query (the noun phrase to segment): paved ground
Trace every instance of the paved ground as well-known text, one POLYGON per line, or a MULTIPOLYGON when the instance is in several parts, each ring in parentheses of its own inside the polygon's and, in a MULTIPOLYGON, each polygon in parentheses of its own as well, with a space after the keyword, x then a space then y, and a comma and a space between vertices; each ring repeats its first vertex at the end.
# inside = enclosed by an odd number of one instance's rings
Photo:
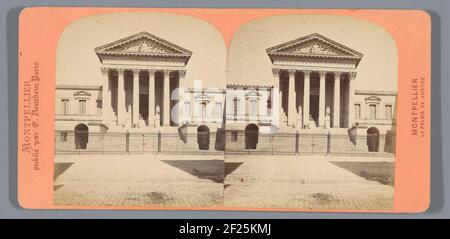
MULTIPOLYGON (((262 208, 267 207, 276 208, 382 210, 393 209, 394 188, 374 180, 367 180, 355 173, 354 159, 338 158, 280 156, 248 155, 227 155, 224 168, 224 156, 192 155, 165 155, 161 156, 147 155, 122 155, 57 155, 55 163, 54 202, 59 205, 126 206, 182 206, 203 207, 220 206, 262 208), (352 170, 337 165, 339 161, 351 161, 352 170)), ((392 163, 392 159, 371 159, 367 158, 360 161, 380 161, 392 163)), ((358 164, 358 170, 365 167, 358 164)))
POLYGON ((60 205, 120 206, 163 206, 167 207, 174 206, 210 207, 223 205, 223 156, 175 156, 131 155, 56 155, 54 203, 60 205), (189 167, 189 165, 197 166, 196 168, 189 167), (200 160, 203 166, 198 166, 200 160))
POLYGON ((322 158, 314 158, 310 159, 291 156, 276 157, 270 156, 235 156, 231 159, 227 156, 226 160, 227 164, 235 165, 231 169, 225 170, 228 174, 225 180, 224 202, 226 206, 235 207, 253 207, 318 209, 353 210, 387 210, 393 208, 394 188, 388 185, 384 185, 376 181, 367 180, 322 158))

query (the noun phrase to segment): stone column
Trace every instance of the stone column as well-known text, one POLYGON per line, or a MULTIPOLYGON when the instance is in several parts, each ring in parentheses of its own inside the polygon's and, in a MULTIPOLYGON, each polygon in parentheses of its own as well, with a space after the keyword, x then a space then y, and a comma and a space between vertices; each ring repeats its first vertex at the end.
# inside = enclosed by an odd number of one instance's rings
POLYGON ((295 70, 289 70, 288 72, 289 76, 289 80, 288 85, 289 83, 288 96, 288 125, 292 126, 295 124, 296 118, 296 102, 295 83, 295 70))
POLYGON ((118 90, 117 109, 117 123, 120 125, 124 123, 125 115, 126 111, 125 106, 125 100, 124 75, 124 69, 117 69, 118 75, 118 90))
POLYGON ((178 110, 177 108, 178 116, 178 125, 182 125, 183 124, 184 112, 184 104, 185 100, 184 87, 185 84, 184 79, 186 71, 184 70, 179 70, 178 73, 178 83, 179 81, 178 88, 178 110))
MULTIPOLYGON (((189 91, 188 97, 190 98, 190 107, 189 118, 189 122, 191 122, 195 121, 196 117, 195 107, 199 107, 194 104, 196 104, 195 97, 195 93, 189 91)), ((194 86, 194 90, 195 92, 195 88, 194 86)))
POLYGON ((309 115, 310 97, 310 77, 311 71, 304 71, 304 82, 303 107, 303 125, 306 126, 309 124, 309 115))
POLYGON ((170 100, 171 96, 170 87, 170 78, 169 76, 170 72, 169 70, 165 70, 163 71, 164 79, 164 83, 163 81, 164 87, 164 91, 163 96, 164 94, 163 113, 163 125, 166 126, 170 126, 170 100))
POLYGON ((280 86, 279 69, 272 69, 274 80, 274 87, 272 90, 272 94, 271 105, 272 109, 271 114, 272 122, 275 126, 279 127, 281 125, 282 115, 281 105, 282 105, 281 91, 280 86))
POLYGON ((356 72, 350 72, 349 75, 349 98, 348 122, 348 126, 349 128, 353 126, 354 120, 354 80, 356 76, 356 72))
POLYGON ((103 82, 102 93, 102 110, 103 122, 107 122, 111 120, 110 117, 111 100, 110 96, 109 77, 109 69, 107 68, 101 68, 103 78, 104 84, 103 82))
POLYGON ((340 76, 341 72, 334 72, 334 91, 333 110, 333 128, 339 128, 340 126, 340 76))
POLYGON ((133 124, 134 126, 138 124, 139 118, 139 103, 140 105, 139 98, 139 88, 140 90, 139 84, 140 80, 139 79, 139 71, 141 70, 135 69, 133 71, 133 101, 132 118, 133 124))
POLYGON ((155 112, 155 72, 153 69, 149 69, 148 72, 149 78, 148 93, 149 91, 148 100, 148 125, 151 126, 155 126, 155 118, 154 120, 155 112))
POLYGON ((319 110, 318 121, 319 127, 324 127, 325 125, 324 121, 325 117, 325 87, 326 71, 320 71, 319 74, 320 78, 319 93, 319 110))

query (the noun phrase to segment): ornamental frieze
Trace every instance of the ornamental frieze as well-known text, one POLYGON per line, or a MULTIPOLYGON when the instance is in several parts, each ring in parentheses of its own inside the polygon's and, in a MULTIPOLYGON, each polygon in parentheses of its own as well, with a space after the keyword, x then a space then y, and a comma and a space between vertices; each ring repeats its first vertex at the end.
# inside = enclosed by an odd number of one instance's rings
POLYGON ((168 51, 168 50, 161 47, 156 44, 146 41, 141 41, 132 45, 123 47, 120 51, 126 53, 146 53, 161 54, 165 54, 172 53, 168 51))
POLYGON ((305 47, 301 47, 294 50, 293 53, 304 54, 311 54, 330 55, 337 55, 337 53, 327 48, 316 43, 310 45, 305 47))

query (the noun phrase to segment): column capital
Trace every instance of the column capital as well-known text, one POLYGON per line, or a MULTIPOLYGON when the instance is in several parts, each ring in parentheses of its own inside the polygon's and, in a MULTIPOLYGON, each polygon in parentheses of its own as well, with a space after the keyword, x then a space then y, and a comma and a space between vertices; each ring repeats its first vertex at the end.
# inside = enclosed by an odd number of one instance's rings
POLYGON ((186 73, 186 70, 184 69, 180 70, 178 70, 179 77, 184 77, 186 73))
POLYGON ((312 71, 310 70, 304 70, 302 71, 305 77, 309 77, 312 71))
POLYGON ((354 80, 356 77, 357 73, 355 72, 349 72, 348 75, 349 73, 350 80, 354 80))
POLYGON ((341 71, 335 71, 333 72, 335 79, 335 80, 339 80, 342 73, 341 71))
POLYGON ((123 73, 124 73, 126 69, 121 68, 117 68, 116 70, 119 75, 123 75, 123 73))
POLYGON ((156 71, 155 69, 147 69, 149 76, 155 75, 156 71))
POLYGON ((288 69, 285 71, 289 73, 288 74, 291 78, 291 76, 295 76, 295 73, 298 71, 294 69, 288 69))
POLYGON ((109 73, 110 69, 106 67, 101 67, 101 71, 104 76, 105 76, 109 73))
POLYGON ((327 73, 329 72, 325 71, 318 71, 320 78, 325 78, 327 73))
POLYGON ((280 71, 280 69, 276 68, 272 68, 272 72, 275 77, 279 77, 280 71))
POLYGON ((165 77, 169 77, 171 72, 171 70, 170 70, 164 69, 166 70, 162 70, 163 73, 165 77))
POLYGON ((132 69, 133 74, 140 74, 138 73, 142 70, 138 69, 132 69))

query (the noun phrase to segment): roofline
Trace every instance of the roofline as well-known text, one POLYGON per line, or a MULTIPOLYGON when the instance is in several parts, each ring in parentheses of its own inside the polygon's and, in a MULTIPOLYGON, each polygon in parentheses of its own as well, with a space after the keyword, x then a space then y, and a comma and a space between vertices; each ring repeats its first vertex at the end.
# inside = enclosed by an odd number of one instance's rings
POLYGON ((170 54, 152 53, 143 53, 129 52, 125 53, 119 52, 115 53, 111 52, 96 52, 97 56, 103 55, 102 56, 108 55, 111 56, 125 55, 136 56, 154 56, 158 57, 177 58, 185 58, 189 59, 191 56, 192 55, 182 54, 170 54))
POLYGON ((272 63, 275 61, 271 58, 273 57, 282 56, 292 57, 305 58, 315 58, 320 59, 318 58, 325 59, 344 59, 353 60, 357 63, 355 64, 358 65, 362 58, 355 56, 335 55, 316 54, 312 54, 292 53, 287 53, 269 52, 271 53, 267 53, 272 63))
POLYGON ((75 85, 61 84, 57 84, 55 87, 55 89, 60 89, 77 90, 99 90, 103 87, 99 85, 75 85))
POLYGON ((353 53, 353 54, 357 55, 362 58, 363 56, 363 54, 342 44, 333 40, 318 33, 314 33, 298 38, 295 39, 284 43, 282 43, 266 49, 266 52, 269 53, 275 49, 284 47, 299 41, 303 41, 309 38, 317 37, 323 39, 332 43, 348 51, 353 53))
POLYGON ((168 41, 157 36, 147 32, 148 31, 142 31, 140 32, 127 37, 119 39, 113 42, 105 44, 101 46, 94 48, 95 52, 97 53, 104 48, 107 48, 111 46, 119 43, 123 41, 128 41, 132 39, 140 36, 144 36, 144 35, 148 37, 153 38, 165 44, 174 48, 177 48, 181 50, 186 52, 186 54, 191 55, 192 55, 192 52, 182 47, 168 41))
POLYGON ((263 88, 272 88, 275 86, 263 85, 253 85, 237 84, 227 84, 226 86, 227 90, 229 88, 258 88, 256 89, 263 88))
POLYGON ((355 94, 364 95, 382 95, 395 96, 397 95, 397 91, 381 90, 355 90, 355 94))

